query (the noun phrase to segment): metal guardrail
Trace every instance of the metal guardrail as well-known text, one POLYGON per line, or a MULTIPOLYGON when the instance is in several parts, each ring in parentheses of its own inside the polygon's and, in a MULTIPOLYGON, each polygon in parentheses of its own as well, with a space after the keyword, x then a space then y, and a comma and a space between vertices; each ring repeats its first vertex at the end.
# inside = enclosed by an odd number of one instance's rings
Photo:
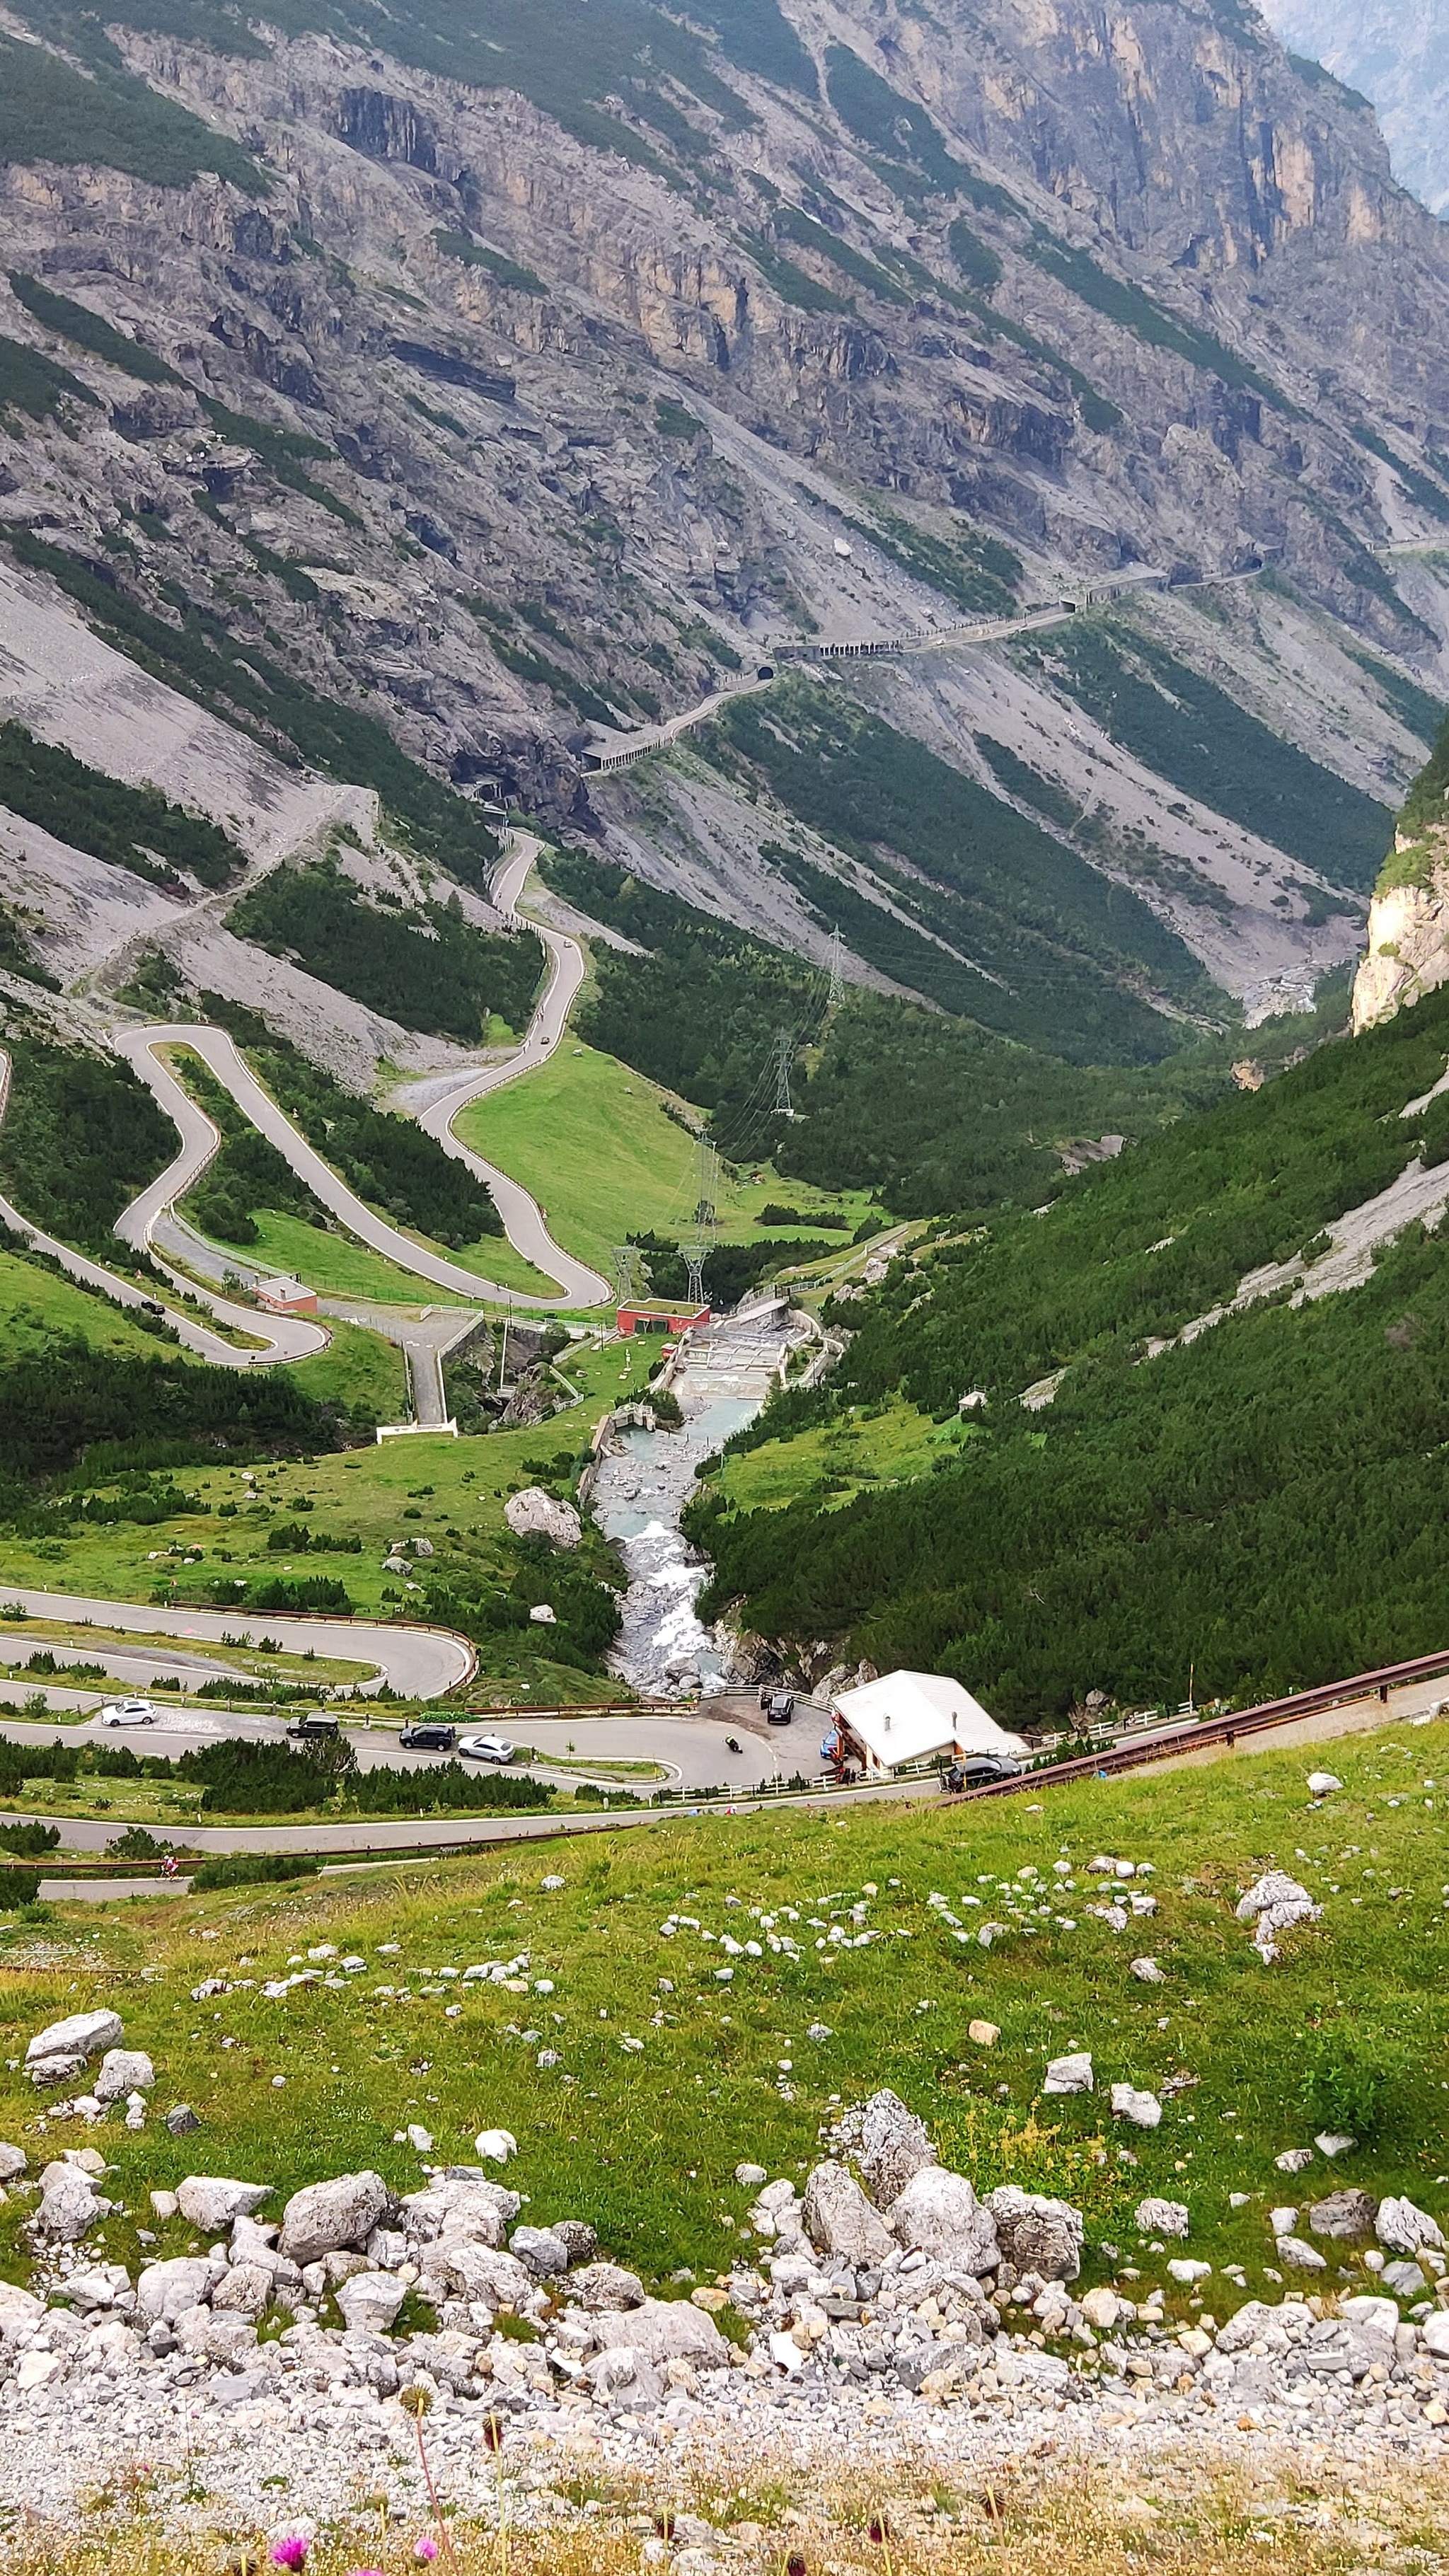
POLYGON ((1411 1682, 1449 1674, 1448 1650, 1373 1669, 1350 1678, 1207 1719, 1195 1720, 1130 1743, 1119 1743, 1096 1754, 1038 1768, 1015 1779, 991 1784, 964 1794, 973 1799, 1007 1796, 1040 1787, 1134 1770, 1204 1745, 1234 1744, 1239 1736, 1265 1733, 1311 1715, 1375 1695, 1386 1705, 1391 1690, 1411 1682))

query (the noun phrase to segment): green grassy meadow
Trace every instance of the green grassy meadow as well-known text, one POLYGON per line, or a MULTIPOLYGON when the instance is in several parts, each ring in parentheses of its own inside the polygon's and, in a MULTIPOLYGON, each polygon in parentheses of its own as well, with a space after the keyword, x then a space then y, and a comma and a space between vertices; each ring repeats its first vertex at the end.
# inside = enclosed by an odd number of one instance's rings
MULTIPOLYGON (((1147 2193, 1187 2201, 1191 2252, 1216 2266, 1199 2304, 1218 2315, 1237 2301, 1220 2271, 1239 2266, 1248 2292, 1277 2296, 1268 2209, 1353 2182, 1446 2212, 1449 2003, 1441 1772, 1449 1762, 1449 1725, 1432 1722, 1334 1743, 1344 1793, 1317 1809, 1307 1799, 1305 1750, 1239 1755, 1204 1770, 1084 1783, 958 1809, 882 1802, 843 1815, 709 1816, 479 1858, 201 1898, 55 1909, 41 1931, 19 1920, 0 1931, 5 2057, 54 2016, 113 2001, 158 2066, 157 2109, 188 2099, 204 2123, 191 2139, 105 2128, 111 2194, 133 2214, 108 2222, 107 2252, 133 2263, 147 2191, 202 2169, 292 2188, 331 2173, 372 2165, 401 2190, 419 2183, 418 2158, 392 2135, 414 2119, 434 2134, 437 2161, 468 2160, 477 2129, 501 2124, 521 2142, 508 2178, 530 2195, 529 2218, 589 2217, 612 2253, 658 2281, 682 2263, 713 2276, 738 2252, 747 2200, 732 2171, 746 2157, 796 2176, 814 2161, 831 2106, 888 2082, 928 2120, 945 2161, 988 2189, 1004 2179, 1066 2195, 1087 2213, 1087 2282, 1125 2271, 1166 2286, 1170 2313, 1190 2307, 1137 2237, 1132 2211, 1147 2193), (1275 1862, 1302 1877, 1325 1909, 1265 1968, 1233 1911, 1240 1890, 1275 1862), (1106 1892, 1085 1866, 1099 1851, 1150 1866, 1157 1911, 1118 1934, 1088 1911, 1106 1892), (1096 2094, 1053 2100, 1040 2091, 1046 2059, 1078 2045, 1094 2052, 1096 2094), (1359 2146, 1289 2182, 1273 2158, 1324 2129, 1353 2127, 1359 2146), (1121 2079, 1165 2094, 1157 2131, 1111 2118, 1108 2089, 1121 2079), (720 1943, 659 1928, 676 1911, 761 1948, 719 1979, 720 1943), (528 1952, 509 1986, 467 1986, 438 1972, 528 1952), (266 1999, 262 1983, 312 1964, 319 1980, 266 1999), (325 1945, 368 1961, 355 1978, 308 1954, 325 1945), (1167 1982, 1142 1986, 1128 1962, 1150 1949, 1167 1982), (255 1981, 197 2002, 190 1989, 210 1977, 255 1981), (969 2042, 975 2016, 1000 2026, 994 2047, 969 2042), (1003 1926, 988 1950, 973 1935, 986 1920, 1003 1926), (1064 1859, 1075 1885, 1045 1894, 1064 1859)), ((45 2160, 36 2098, 15 2072, 0 2072, 0 2131, 45 2160)), ((1354 2252, 1336 2245, 1316 2289, 1367 2287, 1354 2252)), ((22 2274, 21 2204, 0 2208, 0 2261, 22 2274)), ((181 2219, 161 2226, 157 2255, 185 2251, 192 2234, 181 2219)))
POLYGON ((107 1298, 95 1295, 40 1262, 0 1248, 0 1340, 9 1359, 32 1356, 54 1345, 57 1340, 78 1338, 95 1347, 129 1357, 154 1355, 163 1345, 107 1298))
POLYGON ((777 1508, 812 1493, 829 1506, 844 1504, 865 1487, 908 1480, 931 1473, 937 1462, 955 1455, 974 1435, 972 1426, 952 1420, 942 1425, 894 1394, 880 1403, 856 1407, 836 1420, 728 1457, 718 1481, 732 1509, 777 1508))
MULTIPOLYGON (((467 1304, 462 1293, 438 1287, 346 1234, 311 1225, 295 1215, 268 1209, 251 1210, 258 1230, 256 1241, 238 1250, 216 1241, 216 1249, 248 1263, 298 1277, 324 1295, 352 1295, 380 1303, 417 1304, 421 1290, 434 1305, 467 1304)), ((479 1302, 483 1302, 483 1280, 545 1298, 558 1294, 557 1285, 516 1252, 504 1236, 448 1252, 444 1257, 479 1273, 479 1302)), ((440 1247, 421 1243, 421 1248, 436 1252, 440 1247)))
MULTIPOLYGON (((568 1042, 523 1082, 507 1086, 473 1104, 454 1123, 461 1139, 531 1190, 545 1207, 553 1236, 567 1249, 610 1272, 612 1247, 629 1234, 655 1232, 676 1238, 688 1227, 698 1195, 695 1141, 679 1122, 675 1097, 614 1057, 568 1042)), ((793 1229, 759 1229, 754 1219, 772 1201, 796 1207, 806 1219, 813 1209, 847 1210, 854 1226, 870 1211, 866 1192, 829 1193, 779 1177, 764 1165, 737 1182, 721 1173, 716 1204, 721 1239, 789 1241, 793 1229)))

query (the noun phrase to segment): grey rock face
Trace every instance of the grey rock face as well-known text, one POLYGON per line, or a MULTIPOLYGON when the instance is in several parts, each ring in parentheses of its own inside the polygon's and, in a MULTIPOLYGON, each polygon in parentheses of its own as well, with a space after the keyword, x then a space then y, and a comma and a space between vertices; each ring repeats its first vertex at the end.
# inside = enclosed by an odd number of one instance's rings
POLYGON ((1049 2280, 1071 2280, 1079 2276, 1085 2224, 1080 2212, 1061 2199, 1024 2192, 1014 2185, 1004 2185, 991 2192, 985 2204, 994 2218, 1002 2254, 1021 2273, 1034 2272, 1049 2280))
POLYGON ((915 2174, 936 2161, 935 2149, 923 2124, 890 2088, 882 2088, 865 2102, 845 2110, 832 2133, 834 2146, 851 2158, 877 2208, 889 2208, 915 2174))
POLYGON ((289 2199, 283 2213, 280 2251, 301 2267, 336 2249, 361 2248, 389 2205, 389 2190, 381 2177, 371 2170, 309 2185, 289 2199))
POLYGON ((895 2239, 857 2182, 841 2165, 826 2163, 816 2167, 809 2177, 803 2208, 805 2230, 813 2244, 822 2251, 841 2255, 854 2267, 880 2265, 895 2249, 895 2239))

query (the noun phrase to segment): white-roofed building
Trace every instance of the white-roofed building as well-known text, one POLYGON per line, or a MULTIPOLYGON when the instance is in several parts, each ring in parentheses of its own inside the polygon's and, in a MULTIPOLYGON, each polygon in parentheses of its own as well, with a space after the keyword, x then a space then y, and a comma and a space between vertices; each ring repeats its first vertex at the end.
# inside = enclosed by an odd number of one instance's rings
POLYGON ((1022 1737, 1002 1729, 960 1683, 949 1677, 901 1670, 835 1696, 831 1716, 842 1733, 844 1758, 861 1761, 866 1773, 880 1775, 939 1756, 999 1753, 1023 1758, 1030 1751, 1022 1737))

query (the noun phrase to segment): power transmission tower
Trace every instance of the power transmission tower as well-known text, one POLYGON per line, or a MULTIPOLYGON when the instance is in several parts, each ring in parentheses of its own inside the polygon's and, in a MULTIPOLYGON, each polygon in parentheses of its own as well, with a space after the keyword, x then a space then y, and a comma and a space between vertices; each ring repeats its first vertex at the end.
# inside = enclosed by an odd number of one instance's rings
POLYGON ((631 1245, 617 1245, 611 1248, 618 1305, 627 1305, 636 1293, 639 1259, 637 1248, 631 1245))
POLYGON ((777 1032, 775 1040, 775 1065, 776 1079, 775 1114, 789 1118, 794 1116, 790 1090, 790 1068, 793 1051, 793 1042, 789 1031, 782 1029, 777 1032))
POLYGON ((838 926, 833 930, 831 944, 829 985, 827 1007, 832 1009, 844 1000, 845 984, 842 967, 842 940, 838 926))
POLYGON ((697 1139, 695 1170, 696 1199, 687 1237, 679 1243, 678 1249, 686 1269, 688 1298, 697 1307, 705 1302, 703 1272, 714 1246, 717 1232, 717 1199, 719 1183, 719 1153, 703 1130, 697 1139))

